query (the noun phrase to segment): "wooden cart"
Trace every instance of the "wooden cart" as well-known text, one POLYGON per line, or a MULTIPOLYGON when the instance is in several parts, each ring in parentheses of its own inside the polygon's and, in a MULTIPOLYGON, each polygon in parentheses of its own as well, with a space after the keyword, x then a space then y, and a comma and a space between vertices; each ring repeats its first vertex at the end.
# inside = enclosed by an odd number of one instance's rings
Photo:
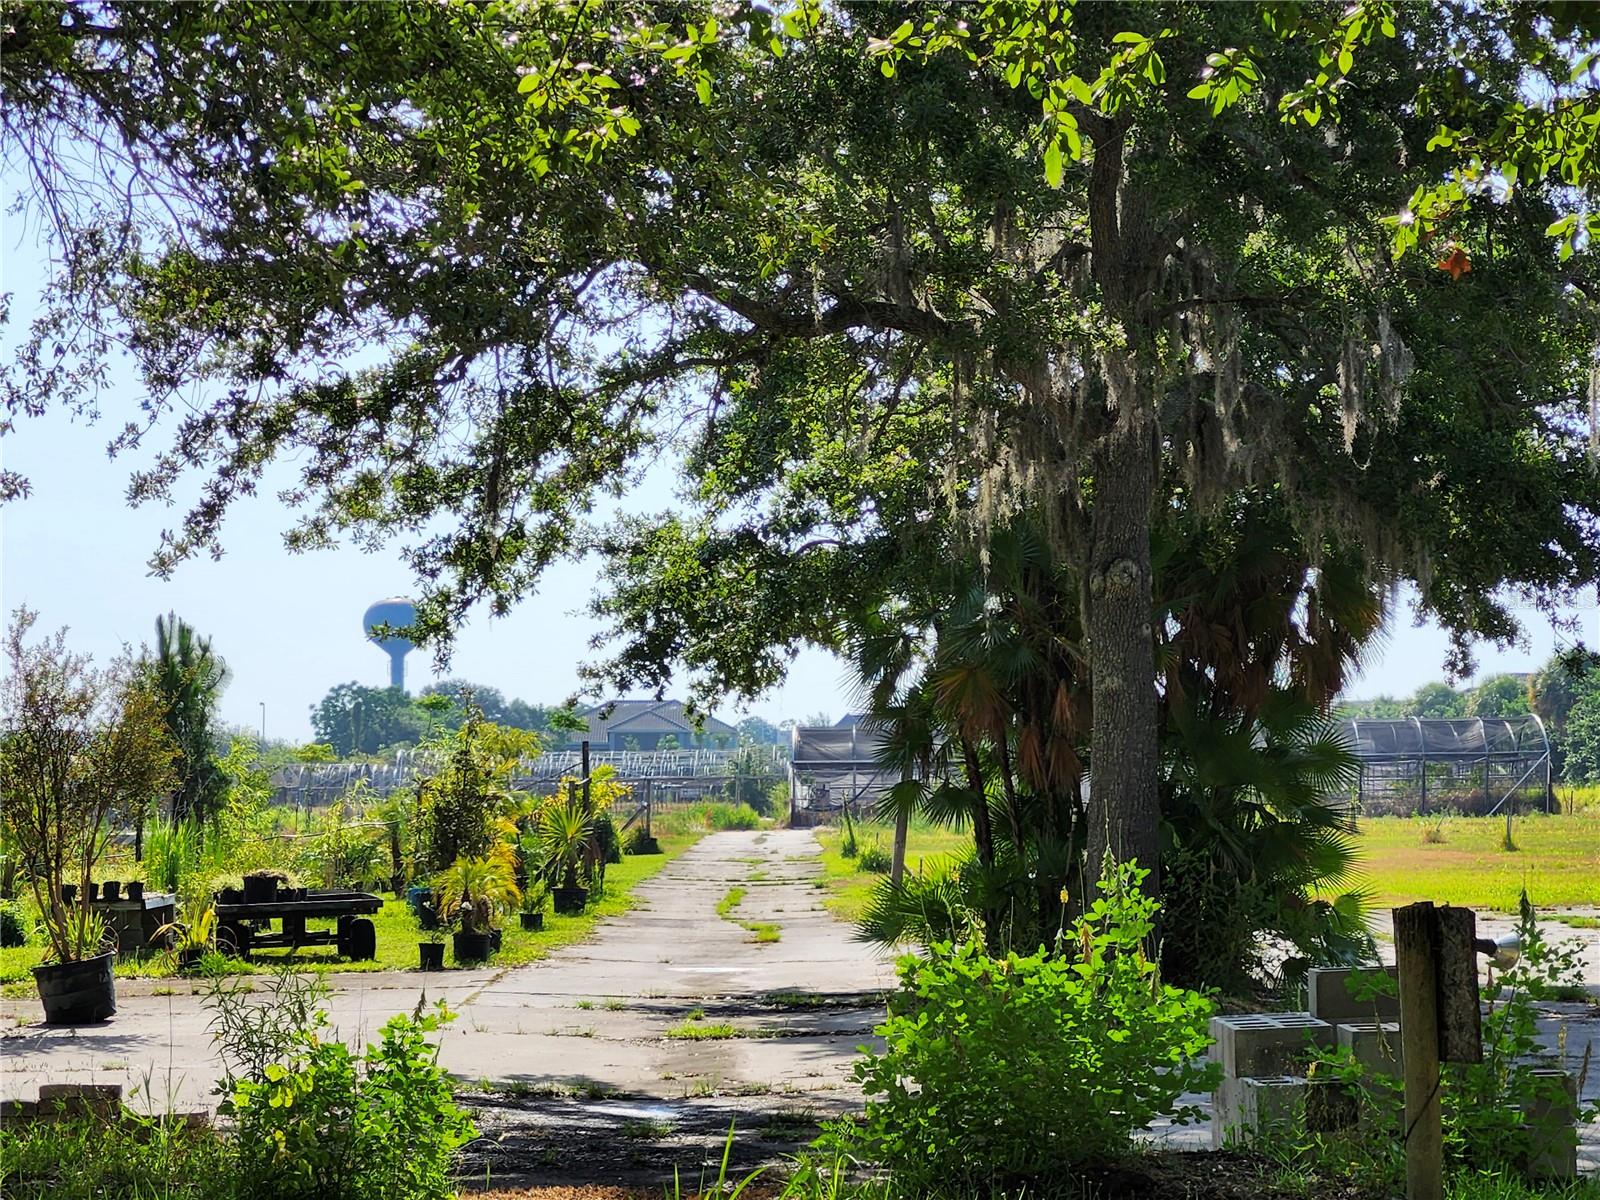
POLYGON ((281 893, 274 900, 245 903, 216 903, 219 948, 246 958, 256 949, 334 944, 340 955, 357 961, 376 958, 375 926, 366 915, 380 911, 383 899, 370 893, 339 890, 309 890, 302 900, 281 893), (307 929, 308 921, 332 921, 332 929, 307 929), (280 924, 277 930, 272 929, 274 920, 280 924))

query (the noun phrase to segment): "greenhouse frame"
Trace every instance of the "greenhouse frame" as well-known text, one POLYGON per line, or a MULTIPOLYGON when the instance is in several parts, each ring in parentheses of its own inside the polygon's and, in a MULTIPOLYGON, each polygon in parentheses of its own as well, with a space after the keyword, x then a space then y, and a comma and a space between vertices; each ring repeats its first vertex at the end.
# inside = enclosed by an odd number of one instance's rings
POLYGON ((1555 808, 1550 744, 1542 721, 1534 714, 1507 717, 1368 719, 1347 719, 1337 724, 1361 765, 1355 798, 1358 811, 1365 815, 1404 815, 1451 812, 1467 815, 1493 815, 1505 810, 1550 812, 1555 808))

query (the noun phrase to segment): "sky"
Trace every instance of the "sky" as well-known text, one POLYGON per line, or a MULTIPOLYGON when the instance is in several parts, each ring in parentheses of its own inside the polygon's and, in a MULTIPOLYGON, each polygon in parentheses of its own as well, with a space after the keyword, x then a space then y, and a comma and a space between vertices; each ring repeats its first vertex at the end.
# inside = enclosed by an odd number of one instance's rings
MULTIPOLYGON (((223 558, 190 560, 165 581, 150 575, 147 563, 164 529, 177 524, 198 480, 190 480, 176 507, 130 507, 123 496, 130 471, 163 444, 159 431, 145 451, 108 462, 105 443, 132 411, 140 392, 130 373, 121 372, 101 401, 104 417, 98 426, 74 421, 61 411, 19 421, 14 434, 0 438, 0 464, 30 477, 32 496, 0 508, 0 606, 8 614, 22 604, 39 611, 42 629, 69 627, 72 646, 104 662, 125 647, 153 642, 155 617, 172 610, 211 638, 233 673, 221 704, 223 722, 295 741, 311 739, 310 711, 332 685, 350 681, 382 687, 387 681, 387 657, 364 639, 361 618, 371 601, 414 591, 408 571, 394 547, 369 554, 353 547, 291 555, 281 538, 293 519, 274 494, 294 477, 291 466, 279 465, 259 493, 238 505, 225 525, 223 558)), ((560 703, 579 689, 578 669, 599 626, 585 611, 600 579, 598 562, 562 563, 548 572, 537 591, 502 620, 478 612, 459 632, 448 673, 535 703, 560 703)), ((1447 636, 1434 625, 1413 626, 1408 597, 1402 596, 1388 631, 1347 693, 1354 698, 1406 694, 1443 674, 1447 636)), ((850 691, 845 671, 830 654, 813 650, 800 653, 783 684, 748 706, 723 705, 716 714, 731 721, 752 713, 773 721, 849 711, 850 691)), ((34 309, 46 274, 46 258, 33 230, 12 212, 10 178, 0 174, 5 213, 0 231, 0 291, 13 294, 12 324, 0 330, 0 354, 11 354, 34 309)), ((1600 643, 1600 613, 1590 596, 1570 612, 1581 626, 1577 634, 1555 630, 1543 616, 1528 611, 1524 645, 1480 651, 1478 678, 1498 672, 1531 670, 1576 636, 1600 643)), ((624 510, 658 511, 672 503, 670 481, 656 475, 621 502, 624 510)), ((438 677, 428 653, 410 655, 407 683, 413 692, 438 677)))

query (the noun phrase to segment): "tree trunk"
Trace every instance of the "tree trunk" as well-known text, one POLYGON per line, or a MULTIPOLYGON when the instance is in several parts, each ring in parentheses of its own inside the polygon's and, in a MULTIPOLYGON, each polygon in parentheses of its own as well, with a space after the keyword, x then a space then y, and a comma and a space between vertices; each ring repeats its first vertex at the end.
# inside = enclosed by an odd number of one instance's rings
MULTIPOLYGON (((908 831, 909 805, 903 803, 898 806, 895 825, 891 865, 891 882, 895 885, 899 885, 903 878, 908 831)), ((908 758, 902 769, 902 784, 911 781, 914 777, 913 765, 908 758)))
POLYGON ((1094 443, 1092 466, 1087 628, 1093 712, 1085 883, 1091 898, 1107 856, 1118 862, 1135 861, 1150 872, 1144 885, 1150 894, 1159 895, 1159 744, 1152 627, 1153 596, 1150 549, 1151 513, 1157 478, 1155 347, 1150 306, 1167 248, 1154 217, 1152 198, 1130 178, 1126 166, 1128 124, 1107 121, 1097 132, 1089 189, 1092 272, 1109 314, 1117 319, 1128 341, 1102 351, 1099 362, 1108 428, 1094 443))
POLYGON ((1145 887, 1152 894, 1159 894, 1159 739, 1152 628, 1151 505, 1155 482, 1155 447, 1149 400, 1130 356, 1108 361, 1107 384, 1115 410, 1115 425, 1095 450, 1088 624, 1093 714, 1090 761, 1091 781, 1088 809, 1086 884, 1091 892, 1108 856, 1118 862, 1134 860, 1150 871, 1145 887))

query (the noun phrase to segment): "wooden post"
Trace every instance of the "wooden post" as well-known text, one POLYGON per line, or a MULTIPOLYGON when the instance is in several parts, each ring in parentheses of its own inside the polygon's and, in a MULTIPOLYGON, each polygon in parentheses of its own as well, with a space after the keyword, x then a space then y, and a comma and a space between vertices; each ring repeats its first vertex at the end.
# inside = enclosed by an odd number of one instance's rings
POLYGON ((581 762, 582 792, 584 808, 588 810, 590 799, 590 744, 588 739, 584 739, 581 744, 581 762))
POLYGON ((1400 1017, 1405 1107, 1406 1200, 1443 1200, 1442 1136, 1437 979, 1438 926, 1434 906, 1428 901, 1392 910, 1399 983, 1400 1017))

